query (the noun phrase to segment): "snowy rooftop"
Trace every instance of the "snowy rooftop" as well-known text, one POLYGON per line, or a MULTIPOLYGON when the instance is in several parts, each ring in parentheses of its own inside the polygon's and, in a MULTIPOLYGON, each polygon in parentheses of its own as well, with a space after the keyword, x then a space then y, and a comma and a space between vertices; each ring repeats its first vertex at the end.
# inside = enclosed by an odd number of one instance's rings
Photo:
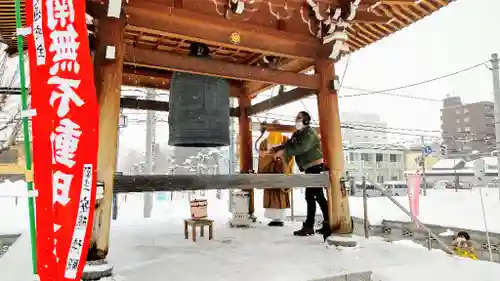
POLYGON ((431 169, 452 169, 465 162, 463 159, 441 159, 431 167, 433 168, 431 169))
MULTIPOLYGON (((497 157, 487 156, 489 157, 482 157, 482 159, 484 159, 485 164, 487 168, 495 168, 496 170, 497 164, 497 157)), ((474 161, 468 161, 465 165, 464 167, 467 168, 474 168, 474 161)))

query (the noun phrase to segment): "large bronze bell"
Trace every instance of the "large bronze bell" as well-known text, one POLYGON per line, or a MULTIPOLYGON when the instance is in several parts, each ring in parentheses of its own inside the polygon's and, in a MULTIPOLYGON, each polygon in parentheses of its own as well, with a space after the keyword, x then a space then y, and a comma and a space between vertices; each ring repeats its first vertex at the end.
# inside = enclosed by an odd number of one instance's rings
MULTIPOLYGON (((230 140, 229 131, 229 87, 228 83, 225 79, 188 73, 175 72, 172 77, 170 89, 169 102, 169 140, 168 144, 172 146, 189 147, 217 147, 229 145, 230 140)), ((199 43, 191 43, 190 55, 210 59, 209 54, 209 50, 207 46, 199 43)))

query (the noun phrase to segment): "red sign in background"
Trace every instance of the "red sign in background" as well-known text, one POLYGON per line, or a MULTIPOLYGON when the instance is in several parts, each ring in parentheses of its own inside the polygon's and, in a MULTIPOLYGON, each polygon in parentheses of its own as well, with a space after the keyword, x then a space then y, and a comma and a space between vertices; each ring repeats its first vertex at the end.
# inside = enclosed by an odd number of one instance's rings
POLYGON ((30 68, 31 106, 37 113, 32 119, 34 182, 38 194, 36 201, 37 253, 38 273, 42 281, 80 280, 88 250, 91 234, 95 201, 98 140, 98 107, 93 77, 93 68, 90 54, 86 21, 85 1, 59 0, 26 0, 26 22, 32 33, 27 37, 30 68))

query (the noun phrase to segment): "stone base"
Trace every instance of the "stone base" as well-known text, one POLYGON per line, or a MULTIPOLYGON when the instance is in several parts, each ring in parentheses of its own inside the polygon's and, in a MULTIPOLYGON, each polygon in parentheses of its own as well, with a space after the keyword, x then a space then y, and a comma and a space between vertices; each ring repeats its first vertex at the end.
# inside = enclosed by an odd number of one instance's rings
POLYGON ((250 219, 233 219, 229 220, 230 227, 250 227, 251 223, 252 225, 252 220, 250 219))
POLYGON ((358 241, 357 241, 349 235, 341 235, 343 236, 338 235, 334 235, 327 238, 326 242, 329 246, 342 247, 355 247, 358 245, 358 241))
POLYGON ((349 273, 341 274, 334 276, 324 278, 309 280, 310 281, 372 281, 371 277, 372 273, 371 271, 363 271, 359 272, 353 272, 349 273))
POLYGON ((229 222, 231 227, 249 227, 252 223, 253 222, 249 214, 244 213, 240 213, 234 212, 233 215, 232 219, 229 222))
POLYGON ((85 266, 82 276, 82 281, 95 281, 99 280, 104 281, 111 281, 117 279, 113 279, 113 266, 108 264, 107 260, 100 260, 96 261, 88 261, 85 266))

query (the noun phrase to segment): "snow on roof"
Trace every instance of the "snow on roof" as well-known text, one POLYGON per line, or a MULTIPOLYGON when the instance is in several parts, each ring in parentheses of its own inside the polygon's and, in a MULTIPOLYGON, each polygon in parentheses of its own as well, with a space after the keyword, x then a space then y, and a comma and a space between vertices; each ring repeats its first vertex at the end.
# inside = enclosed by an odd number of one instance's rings
POLYGON ((464 162, 464 160, 462 159, 442 159, 432 166, 432 169, 452 169, 456 167, 458 165, 464 162))
MULTIPOLYGON (((485 165, 491 167, 496 167, 498 166, 497 160, 498 162, 497 157, 489 156, 487 157, 482 157, 483 160, 484 158, 485 165)), ((464 167, 469 168, 474 168, 474 161, 470 161, 466 163, 464 167)))

